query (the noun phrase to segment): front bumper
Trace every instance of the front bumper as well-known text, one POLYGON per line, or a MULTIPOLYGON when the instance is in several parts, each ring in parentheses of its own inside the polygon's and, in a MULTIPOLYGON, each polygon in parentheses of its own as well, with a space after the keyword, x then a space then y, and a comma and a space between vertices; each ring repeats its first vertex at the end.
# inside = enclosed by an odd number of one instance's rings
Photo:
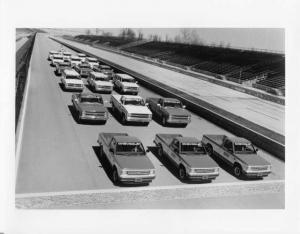
POLYGON ((99 91, 108 92, 112 92, 113 88, 112 86, 110 87, 106 87, 96 86, 95 90, 101 92, 99 91))
POLYGON ((214 172, 216 173, 188 173, 187 175, 190 180, 212 180, 216 178, 218 175, 219 177, 219 172, 214 172))
POLYGON ((80 118, 81 120, 85 120, 100 121, 107 121, 108 119, 108 115, 104 116, 90 115, 81 115, 80 118))
POLYGON ((129 122, 137 122, 148 123, 153 119, 149 117, 150 118, 146 118, 132 117, 128 117, 125 119, 129 122))
POLYGON ((189 124, 191 122, 191 118, 183 119, 169 118, 167 119, 167 123, 174 124, 189 124))
POLYGON ((125 93, 138 94, 139 90, 137 89, 132 89, 124 88, 122 89, 123 93, 125 93))
POLYGON ((250 172, 244 171, 244 175, 247 177, 252 178, 259 178, 268 176, 271 172, 272 171, 266 171, 252 172, 252 171, 250 172))
POLYGON ((129 176, 121 175, 119 178, 122 183, 131 184, 143 184, 153 182, 151 181, 155 179, 155 175, 151 176, 142 176, 144 177, 139 176, 133 177, 134 176, 129 176))
POLYGON ((79 86, 75 86, 65 85, 65 89, 68 90, 83 90, 84 88, 84 86, 80 86, 79 88, 79 86))

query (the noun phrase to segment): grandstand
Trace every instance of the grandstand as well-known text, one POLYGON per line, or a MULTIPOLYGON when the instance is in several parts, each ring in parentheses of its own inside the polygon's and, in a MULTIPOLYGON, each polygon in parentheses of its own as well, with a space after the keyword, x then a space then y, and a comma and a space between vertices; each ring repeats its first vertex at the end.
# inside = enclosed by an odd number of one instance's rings
POLYGON ((90 35, 78 35, 74 39, 90 43, 95 43, 115 47, 127 52, 149 57, 163 61, 168 64, 180 67, 187 67, 191 70, 197 72, 210 74, 216 77, 242 84, 252 85, 253 87, 273 93, 284 93, 285 87, 285 58, 283 54, 249 50, 245 50, 221 47, 217 47, 201 45, 194 45, 178 43, 151 41, 143 43, 133 43, 139 39, 131 39, 119 37, 90 35))

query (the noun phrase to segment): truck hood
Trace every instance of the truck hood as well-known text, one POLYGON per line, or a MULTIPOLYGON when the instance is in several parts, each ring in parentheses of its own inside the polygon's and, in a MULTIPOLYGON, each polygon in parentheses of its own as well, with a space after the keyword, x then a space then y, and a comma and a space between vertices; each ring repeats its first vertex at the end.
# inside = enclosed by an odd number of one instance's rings
POLYGON ((96 85, 105 86, 113 86, 113 84, 111 82, 107 81, 94 81, 96 85))
POLYGON ((149 115, 153 113, 147 108, 149 107, 145 106, 141 106, 129 105, 125 105, 124 107, 129 114, 137 113, 142 114, 149 114, 149 115))
POLYGON ((82 84, 83 86, 83 81, 80 79, 67 79, 65 80, 67 84, 82 84))
POLYGON ((182 154, 180 154, 180 155, 190 167, 195 168, 205 168, 218 167, 217 163, 211 158, 207 155, 182 154))
POLYGON ((125 87, 134 87, 138 88, 138 85, 135 83, 126 82, 122 82, 122 85, 125 87))
POLYGON ((154 169, 154 167, 152 163, 148 157, 146 156, 134 156, 120 155, 116 155, 116 160, 119 166, 123 169, 154 169))
POLYGON ((80 108, 84 111, 93 112, 106 112, 106 108, 101 104, 91 103, 80 103, 78 104, 80 108))
POLYGON ((251 166, 262 165, 260 166, 265 165, 270 165, 270 163, 258 155, 256 154, 237 154, 235 155, 243 161, 250 166, 253 165, 251 166))
POLYGON ((177 115, 190 116, 190 113, 186 110, 182 108, 175 108, 171 107, 167 107, 163 109, 169 114, 172 115, 177 115))

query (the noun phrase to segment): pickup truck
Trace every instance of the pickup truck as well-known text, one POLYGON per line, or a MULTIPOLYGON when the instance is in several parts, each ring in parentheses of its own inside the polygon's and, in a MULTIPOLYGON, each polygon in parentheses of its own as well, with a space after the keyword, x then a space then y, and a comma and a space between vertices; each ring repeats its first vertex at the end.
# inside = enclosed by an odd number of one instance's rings
POLYGON ((89 73, 92 72, 92 69, 91 69, 89 64, 87 63, 83 63, 79 64, 74 67, 75 71, 77 71, 81 77, 87 77, 91 74, 89 73))
POLYGON ((91 86, 94 91, 99 92, 104 92, 111 93, 113 89, 113 87, 112 80, 106 75, 102 73, 96 72, 91 72, 90 75, 87 80, 88 84, 91 86))
POLYGON ((70 58, 71 66, 74 67, 80 64, 81 64, 81 58, 80 58, 77 56, 72 55, 70 58))
POLYGON ((112 169, 112 173, 111 177, 113 182, 117 184, 121 182, 124 183, 128 183, 149 184, 155 177, 155 169, 152 163, 148 157, 142 143, 138 138, 130 136, 126 133, 100 133, 97 141, 100 147, 100 157, 105 156, 110 164, 112 169))
POLYGON ((152 119, 152 114, 151 112, 146 105, 142 97, 138 96, 128 95, 112 95, 111 98, 112 111, 116 113, 119 113, 121 118, 122 123, 125 124, 128 122, 138 122, 143 123, 147 126, 152 119))
POLYGON ((86 57, 87 57, 86 54, 82 53, 78 53, 77 55, 81 60, 81 62, 84 62, 86 57))
POLYGON ((99 72, 103 73, 107 75, 112 79, 114 76, 114 71, 110 66, 106 65, 100 65, 97 67, 93 67, 93 69, 95 72, 99 72))
POLYGON ((78 93, 72 95, 72 100, 73 106, 77 114, 77 121, 80 122, 83 120, 100 121, 105 123, 108 120, 109 116, 107 109, 104 106, 102 96, 91 93, 78 93))
POLYGON ((70 68, 69 68, 62 70, 62 76, 61 80, 62 86, 64 90, 81 90, 81 92, 84 88, 84 84, 79 75, 77 72, 70 68))
POLYGON ((51 61, 54 55, 58 55, 61 53, 58 51, 49 51, 48 58, 49 61, 51 61))
POLYGON ((149 108, 153 113, 156 116, 161 120, 163 125, 166 126, 169 124, 176 124, 185 126, 189 123, 191 122, 191 115, 186 109, 185 111, 185 107, 179 100, 172 98, 147 98, 145 102, 149 104, 149 108))
POLYGON ((114 76, 114 83, 116 90, 117 90, 121 93, 124 93, 133 94, 137 95, 139 91, 139 86, 138 86, 136 81, 132 76, 125 74, 116 73, 114 76))
POLYGON ((63 52, 62 53, 64 60, 70 61, 70 59, 72 55, 72 53, 65 51, 63 52))
POLYGON ((96 58, 90 57, 86 57, 85 60, 85 62, 89 64, 91 69, 93 69, 95 66, 95 68, 99 66, 98 60, 96 58))
POLYGON ((233 169, 233 172, 236 177, 246 176, 247 177, 255 177, 260 178, 266 176, 271 173, 271 164, 256 153, 258 150, 253 146, 251 142, 243 138, 239 137, 229 137, 225 135, 203 135, 202 142, 205 146, 209 154, 212 156, 214 155, 230 165, 233 169))
POLYGON ((219 168, 215 161, 210 157, 206 151, 205 147, 202 145, 201 141, 194 137, 184 137, 179 134, 156 134, 154 141, 155 144, 158 148, 158 155, 162 157, 166 156, 176 167, 178 171, 178 176, 182 181, 187 179, 191 180, 210 181, 216 178, 219 174, 219 168))
POLYGON ((62 54, 54 54, 51 59, 51 66, 55 66, 56 64, 64 62, 64 60, 62 54))
POLYGON ((64 62, 56 64, 56 68, 55 71, 56 75, 60 76, 61 75, 63 70, 67 68, 71 68, 71 63, 69 62, 65 62, 64 60, 64 62))

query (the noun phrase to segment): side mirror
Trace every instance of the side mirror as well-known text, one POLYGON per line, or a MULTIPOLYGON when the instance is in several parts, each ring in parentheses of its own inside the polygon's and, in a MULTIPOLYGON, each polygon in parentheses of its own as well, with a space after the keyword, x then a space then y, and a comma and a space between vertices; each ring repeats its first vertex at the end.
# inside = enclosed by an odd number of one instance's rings
POLYGON ((113 153, 114 153, 114 150, 111 148, 108 150, 113 153))
POLYGON ((255 147, 255 152, 258 152, 260 150, 256 148, 255 147))
POLYGON ((184 105, 181 107, 184 109, 187 107, 184 105))
POLYGON ((161 104, 157 104, 158 107, 161 107, 161 104))
POLYGON ((179 151, 176 147, 174 150, 175 153, 178 153, 179 151))

